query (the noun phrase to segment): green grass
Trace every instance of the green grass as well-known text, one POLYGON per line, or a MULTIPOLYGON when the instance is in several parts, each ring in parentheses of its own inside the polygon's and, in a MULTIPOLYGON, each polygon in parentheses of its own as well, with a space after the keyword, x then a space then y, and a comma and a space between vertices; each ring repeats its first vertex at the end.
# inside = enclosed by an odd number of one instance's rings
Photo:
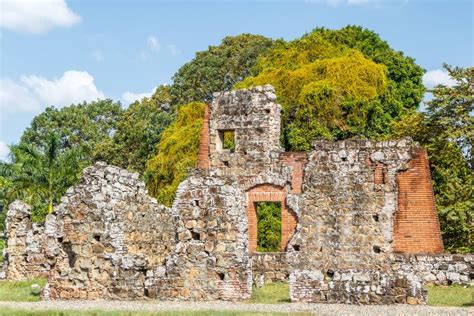
POLYGON ((474 306, 474 287, 456 285, 446 286, 438 286, 428 285, 428 305, 435 306, 455 306, 459 307, 464 306, 474 306))
POLYGON ((1 238, 0 239, 0 264, 3 263, 4 260, 3 255, 3 249, 4 249, 6 244, 5 239, 1 238))
POLYGON ((290 302, 289 293, 289 287, 288 283, 278 282, 266 284, 263 287, 259 288, 254 287, 251 299, 246 302, 251 303, 267 303, 271 304, 278 303, 286 303, 290 302))
MULTIPOLYGON (((37 311, 27 311, 16 309, 0 309, 0 316, 7 315, 20 316, 93 316, 133 316, 140 315, 150 316, 154 315, 159 316, 211 316, 215 315, 226 316, 239 316, 250 315, 255 316, 266 315, 290 315, 285 313, 262 313, 223 311, 184 311, 162 312, 121 312, 113 311, 109 312, 103 311, 87 311, 89 312, 80 311, 47 310, 37 311)), ((309 315, 302 313, 297 313, 297 315, 309 315)))
POLYGON ((0 281, 0 301, 40 301, 40 295, 32 295, 30 286, 35 283, 40 285, 42 287, 46 284, 46 280, 42 279, 32 279, 34 280, 22 281, 0 281))

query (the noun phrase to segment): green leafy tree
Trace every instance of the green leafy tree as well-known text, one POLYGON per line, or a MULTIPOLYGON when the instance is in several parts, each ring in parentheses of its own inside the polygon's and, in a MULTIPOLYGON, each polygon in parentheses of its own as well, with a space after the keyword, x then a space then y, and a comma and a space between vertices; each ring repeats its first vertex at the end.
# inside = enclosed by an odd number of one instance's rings
POLYGON ((451 87, 440 85, 431 90, 433 97, 427 104, 426 112, 422 113, 414 112, 407 114, 401 121, 394 124, 395 136, 411 136, 426 147, 429 155, 431 172, 444 243, 447 250, 454 252, 474 252, 474 166, 472 157, 474 134, 474 90, 474 68, 455 68, 445 65, 446 70, 457 83, 451 87))
POLYGON ((65 150, 61 150, 60 145, 60 138, 55 134, 50 134, 44 144, 44 149, 34 145, 22 143, 10 147, 12 163, 2 163, 0 166, 0 178, 2 183, 6 184, 1 191, 1 199, 5 206, 16 199, 20 199, 32 206, 32 218, 35 222, 44 220, 46 214, 52 212, 53 207, 60 199, 67 189, 78 180, 82 172, 82 168, 86 166, 81 149, 79 148, 73 148, 65 150))
POLYGON ((421 80, 424 71, 413 60, 392 49, 373 32, 359 27, 349 26, 340 30, 317 29, 301 38, 291 42, 278 41, 272 50, 260 57, 256 65, 252 71, 253 75, 236 84, 235 88, 243 88, 270 83, 275 87, 279 102, 283 105, 282 128, 283 144, 287 150, 308 150, 314 137, 325 137, 331 139, 341 139, 359 135, 371 138, 377 138, 391 133, 391 122, 400 118, 408 109, 417 107, 424 90, 421 80))
POLYGON ((117 128, 117 124, 121 117, 123 111, 120 104, 107 99, 98 101, 72 105, 58 109, 54 107, 49 107, 43 112, 34 118, 30 126, 26 129, 21 138, 21 143, 29 144, 41 150, 46 149, 49 145, 50 140, 49 138, 52 133, 57 134, 59 141, 57 145, 60 151, 72 148, 77 148, 82 151, 86 160, 92 163, 92 152, 97 145, 110 137, 117 128))
POLYGON ((203 123, 205 107, 205 103, 193 102, 179 108, 176 121, 171 124, 162 134, 161 139, 157 147, 157 154, 148 161, 146 168, 145 177, 150 194, 154 196, 162 203, 166 205, 171 206, 175 196, 178 185, 186 178, 189 168, 195 167, 199 148, 200 132, 203 123))
POLYGON ((261 58, 256 70, 259 74, 247 78, 242 82, 237 84, 236 88, 241 88, 270 83, 275 87, 279 101, 283 108, 282 124, 283 134, 283 144, 287 149, 296 150, 309 150, 312 139, 322 136, 328 138, 343 138, 358 134, 363 134, 368 128, 369 123, 367 119, 376 99, 385 92, 387 84, 385 67, 365 58, 360 52, 341 46, 332 45, 324 40, 307 36, 299 40, 289 43, 281 43, 267 56, 261 58))
POLYGON ((257 252, 277 252, 281 251, 280 244, 281 246, 281 204, 278 202, 260 202, 256 204, 257 224, 257 252))
POLYGON ((112 138, 108 138, 94 149, 94 159, 106 161, 108 163, 144 174, 146 163, 156 152, 156 147, 164 130, 172 121, 174 117, 172 110, 169 106, 171 100, 170 93, 170 87, 162 85, 157 88, 152 96, 133 103, 125 110, 116 125, 116 130, 112 138))
POLYGON ((217 92, 230 90, 234 84, 249 75, 251 69, 255 64, 258 56, 266 52, 272 46, 272 40, 259 35, 245 34, 241 34, 236 36, 229 36, 224 38, 219 46, 211 46, 205 51, 197 52, 195 58, 181 67, 174 76, 171 91, 173 98, 173 103, 184 104, 195 101, 208 102, 212 100, 212 93, 217 92))
POLYGON ((420 66, 416 64, 413 58, 405 56, 403 52, 393 50, 386 41, 382 40, 379 35, 372 31, 358 26, 348 26, 338 30, 331 30, 323 28, 316 28, 309 36, 317 36, 335 45, 341 44, 349 48, 358 50, 367 58, 379 64, 385 65, 387 69, 388 89, 381 99, 384 109, 389 112, 391 118, 396 118, 403 114, 403 109, 413 109, 418 107, 423 97, 425 90, 422 81, 424 71, 420 66))

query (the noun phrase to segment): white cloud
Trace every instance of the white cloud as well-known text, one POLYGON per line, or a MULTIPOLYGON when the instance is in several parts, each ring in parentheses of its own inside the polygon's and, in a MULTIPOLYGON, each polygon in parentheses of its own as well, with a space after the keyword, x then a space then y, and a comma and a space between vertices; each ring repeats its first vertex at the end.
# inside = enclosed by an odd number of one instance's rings
POLYGON ((442 69, 434 69, 436 70, 431 70, 425 73, 423 77, 423 84, 424 84, 426 88, 432 88, 438 85, 444 85, 449 87, 453 86, 457 83, 456 82, 448 73, 448 72, 442 69))
POLYGON ((171 44, 167 45, 167 47, 168 49, 172 55, 180 55, 181 53, 181 52, 175 45, 171 44))
POLYGON ((147 43, 150 49, 155 51, 159 51, 161 49, 161 45, 160 42, 157 37, 153 36, 149 36, 147 40, 147 43))
POLYGON ((103 92, 99 91, 95 85, 93 76, 84 71, 79 71, 71 70, 65 72, 62 77, 51 80, 43 77, 34 75, 22 76, 18 83, 8 78, 0 80, 0 110, 7 111, 39 112, 42 108, 52 105, 59 107, 82 102, 105 98, 103 92))
POLYGON ((8 160, 8 156, 10 151, 8 147, 5 142, 0 141, 0 161, 6 161, 8 160))
POLYGON ((15 31, 27 33, 44 33, 56 26, 63 27, 68 27, 77 23, 81 20, 80 16, 72 11, 64 0, 0 0, 0 6, 1 10, 0 17, 0 26, 15 31))
POLYGON ((125 105, 129 106, 128 105, 138 100, 140 100, 146 97, 148 98, 151 97, 154 91, 141 93, 135 93, 128 91, 127 91, 122 94, 122 98, 124 101, 125 105))

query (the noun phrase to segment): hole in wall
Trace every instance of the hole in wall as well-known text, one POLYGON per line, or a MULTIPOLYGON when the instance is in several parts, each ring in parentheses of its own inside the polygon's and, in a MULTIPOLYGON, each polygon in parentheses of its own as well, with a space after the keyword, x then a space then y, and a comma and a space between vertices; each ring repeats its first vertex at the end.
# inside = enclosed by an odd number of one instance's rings
POLYGON ((229 150, 232 154, 235 150, 235 146, 236 148, 235 141, 235 130, 218 130, 218 138, 217 147, 218 151, 227 150, 229 150))
POLYGON ((255 202, 254 207, 256 212, 257 222, 257 252, 278 252, 281 250, 282 238, 282 207, 281 202, 270 202, 263 201, 259 202, 255 202))
POLYGON ((328 278, 332 280, 334 276, 335 272, 332 270, 327 270, 326 275, 328 278))
POLYGON ((98 242, 100 242, 101 238, 101 235, 99 234, 93 234, 94 241, 95 240, 98 242))
POLYGON ((194 200, 194 206, 200 207, 199 206, 199 200, 194 200))
POLYGON ((376 214, 372 215, 372 216, 375 222, 379 222, 379 215, 377 214, 376 214))
POLYGON ((447 284, 450 285, 452 285, 453 282, 451 280, 447 280, 447 284))
POLYGON ((342 162, 343 161, 347 161, 347 157, 341 157, 342 162))
POLYGON ((192 239, 195 240, 200 240, 200 233, 192 231, 191 233, 192 235, 192 239))
POLYGON ((380 246, 375 245, 374 247, 373 245, 373 251, 376 253, 381 253, 381 249, 380 246))
POLYGON ((268 115, 270 113, 270 109, 265 109, 265 111, 268 115))
POLYGON ((323 251, 323 247, 321 246, 319 251, 322 252, 323 251))
POLYGON ((76 254, 72 251, 72 247, 71 243, 64 243, 63 248, 66 253, 68 257, 68 261, 69 265, 70 268, 74 268, 76 260, 76 254))
POLYGON ((218 273, 217 273, 220 280, 223 281, 225 278, 225 273, 221 272, 220 272, 218 273))
POLYGON ((296 251, 300 251, 300 245, 296 245, 298 244, 294 245, 293 244, 293 249, 296 251))
POLYGON ((57 240, 60 244, 61 243, 63 242, 63 237, 58 237, 57 240))
POLYGON ((227 161, 223 161, 223 163, 225 167, 229 167, 229 162, 227 161))

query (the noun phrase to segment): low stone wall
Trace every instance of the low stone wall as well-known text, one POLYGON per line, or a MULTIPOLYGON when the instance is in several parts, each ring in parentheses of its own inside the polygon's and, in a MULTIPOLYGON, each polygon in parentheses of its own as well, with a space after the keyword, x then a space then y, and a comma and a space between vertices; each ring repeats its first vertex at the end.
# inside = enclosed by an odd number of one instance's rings
POLYGON ((287 257, 287 253, 283 252, 278 252, 274 253, 251 253, 252 268, 252 272, 253 282, 254 286, 260 287, 267 283, 278 282, 286 282, 288 281, 291 269, 291 266, 288 262, 287 257))
POLYGON ((406 275, 374 270, 350 270, 294 270, 290 276, 290 298, 292 302, 316 302, 333 303, 366 304, 391 304, 398 303, 423 304, 426 300, 426 292, 423 288, 421 279, 416 275, 411 273, 406 275))
POLYGON ((11 280, 23 280, 29 278, 46 278, 51 268, 52 261, 45 256, 44 245, 46 241, 44 231, 44 225, 39 223, 32 223, 31 216, 30 206, 20 201, 14 201, 10 206, 7 214, 6 225, 7 248, 5 259, 8 263, 5 270, 6 277, 11 280))
POLYGON ((451 284, 474 285, 474 254, 456 255, 447 254, 427 255, 406 255, 396 254, 389 256, 390 268, 386 269, 357 270, 353 269, 308 269, 304 270, 296 269, 292 270, 290 277, 290 297, 293 302, 301 302, 352 303, 363 304, 390 304, 397 303, 420 304, 426 303, 426 295, 425 284, 449 285, 451 284))
POLYGON ((423 255, 425 254, 413 255, 400 255, 394 255, 391 259, 393 262, 392 269, 406 272, 411 271, 420 276, 425 283, 440 285, 448 285, 455 284, 468 285, 470 284, 474 286, 474 254, 467 254, 461 255, 451 254, 423 255))

